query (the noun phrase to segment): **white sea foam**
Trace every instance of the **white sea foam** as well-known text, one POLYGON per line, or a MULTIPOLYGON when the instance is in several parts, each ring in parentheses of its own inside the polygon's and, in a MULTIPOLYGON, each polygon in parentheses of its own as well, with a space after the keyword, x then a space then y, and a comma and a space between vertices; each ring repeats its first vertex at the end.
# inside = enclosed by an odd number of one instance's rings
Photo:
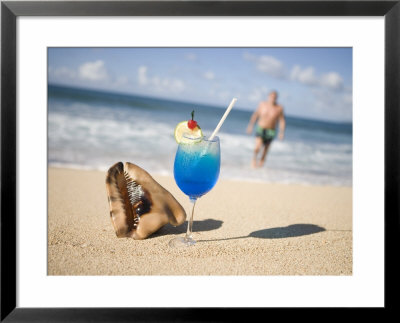
MULTIPOLYGON (((172 175, 174 159, 177 146, 173 136, 173 131, 175 124, 185 118, 182 113, 159 110, 155 111, 102 104, 92 104, 75 101, 64 102, 53 98, 49 102, 48 130, 49 164, 53 166, 106 170, 117 161, 130 161, 155 174, 172 175)), ((315 130, 288 125, 284 141, 274 140, 271 145, 265 168, 253 170, 250 166, 254 145, 254 137, 245 134, 247 120, 233 111, 219 133, 221 149, 221 178, 257 181, 330 185, 344 185, 348 186, 352 184, 352 150, 351 135, 330 133, 325 133, 320 129, 315 130)), ((208 135, 220 118, 220 111, 216 111, 214 116, 203 120, 201 125, 204 133, 208 135)))

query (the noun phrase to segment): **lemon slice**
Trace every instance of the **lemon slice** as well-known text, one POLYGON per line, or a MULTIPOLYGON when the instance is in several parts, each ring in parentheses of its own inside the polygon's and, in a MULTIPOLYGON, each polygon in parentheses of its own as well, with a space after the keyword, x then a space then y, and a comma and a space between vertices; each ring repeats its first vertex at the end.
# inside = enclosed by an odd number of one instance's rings
POLYGON ((198 142, 202 140, 203 134, 199 126, 196 126, 193 130, 189 128, 187 124, 189 122, 187 121, 183 121, 179 123, 178 123, 175 129, 174 134, 175 139, 178 144, 181 143, 193 143, 198 142), (185 136, 196 139, 197 140, 193 140, 185 137, 185 136))

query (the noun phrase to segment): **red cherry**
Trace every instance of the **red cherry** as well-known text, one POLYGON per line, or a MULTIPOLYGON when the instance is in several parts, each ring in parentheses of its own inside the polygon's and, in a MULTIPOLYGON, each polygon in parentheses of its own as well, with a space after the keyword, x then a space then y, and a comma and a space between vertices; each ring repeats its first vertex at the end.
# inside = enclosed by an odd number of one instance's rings
POLYGON ((188 128, 192 130, 197 127, 197 122, 193 120, 189 120, 188 123, 188 128))

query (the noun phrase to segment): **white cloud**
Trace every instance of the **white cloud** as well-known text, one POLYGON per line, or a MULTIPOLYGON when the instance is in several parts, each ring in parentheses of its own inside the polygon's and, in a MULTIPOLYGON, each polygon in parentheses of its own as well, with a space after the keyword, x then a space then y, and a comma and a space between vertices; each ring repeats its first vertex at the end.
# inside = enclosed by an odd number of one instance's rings
POLYGON ((258 56, 245 52, 243 57, 247 60, 255 63, 257 70, 258 70, 269 75, 273 77, 280 78, 286 77, 285 76, 285 68, 283 63, 275 57, 266 55, 258 56))
POLYGON ((79 75, 81 79, 89 80, 94 81, 103 81, 108 79, 109 77, 107 71, 106 72, 104 61, 100 60, 96 60, 98 61, 91 62, 87 62, 83 64, 79 67, 79 75))
POLYGON ((140 66, 138 69, 138 81, 140 85, 146 85, 148 83, 147 74, 147 66, 140 66))
POLYGON ((261 87, 257 87, 253 89, 250 93, 248 97, 248 100, 252 102, 258 102, 266 98, 269 92, 269 90, 267 87, 263 86, 261 87))
POLYGON ((294 81, 297 81, 303 84, 309 85, 313 85, 317 84, 317 78, 315 74, 315 71, 313 67, 302 68, 298 65, 295 65, 292 70, 290 75, 290 79, 294 81))
POLYGON ((103 85, 115 87, 122 86, 128 84, 129 80, 126 76, 120 75, 115 77, 111 77, 106 70, 104 62, 100 60, 93 62, 88 62, 83 64, 77 68, 74 69, 63 66, 57 67, 49 67, 49 75, 50 81, 57 81, 74 80, 75 84, 78 80, 79 82, 78 77, 82 81, 103 81, 103 85))
POLYGON ((321 80, 321 85, 334 89, 338 90, 343 88, 343 80, 341 76, 337 73, 335 72, 332 72, 322 75, 321 80))
POLYGON ((138 81, 141 86, 145 86, 149 85, 153 87, 155 91, 162 92, 180 92, 184 90, 185 86, 183 81, 179 79, 162 78, 162 77, 156 75, 152 77, 148 76, 148 67, 143 65, 138 68, 138 81))
POLYGON ((185 59, 191 61, 196 61, 197 59, 197 55, 193 53, 188 53, 185 55, 185 59))
POLYGON ((211 80, 215 79, 215 74, 211 71, 206 71, 203 75, 203 77, 209 80, 211 80))
POLYGON ((183 91, 185 87, 183 81, 179 80, 173 80, 170 85, 171 90, 175 92, 179 92, 183 91))
POLYGON ((65 67, 59 67, 55 68, 49 67, 49 74, 51 77, 60 78, 66 78, 73 79, 76 77, 77 73, 72 69, 65 67))
POLYGON ((269 56, 262 56, 258 58, 257 66, 258 70, 259 70, 268 74, 272 76, 279 77, 283 76, 283 64, 278 60, 273 57, 269 56))
MULTIPOLYGON (((342 77, 338 73, 334 71, 320 75, 317 75, 315 68, 313 66, 303 67, 299 65, 294 65, 290 73, 287 73, 284 63, 272 56, 264 55, 258 56, 245 52, 243 56, 245 60, 254 62, 257 70, 275 78, 285 79, 289 79, 298 83, 310 86, 314 86, 336 90, 344 90, 344 82, 342 77)), ((252 95, 253 101, 257 95, 252 95)))
POLYGON ((302 84, 313 86, 318 86, 335 90, 341 90, 343 87, 343 79, 338 73, 334 72, 330 72, 322 75, 318 77, 315 72, 315 69, 311 66, 304 68, 296 64, 292 69, 290 76, 290 80, 296 81, 302 84))

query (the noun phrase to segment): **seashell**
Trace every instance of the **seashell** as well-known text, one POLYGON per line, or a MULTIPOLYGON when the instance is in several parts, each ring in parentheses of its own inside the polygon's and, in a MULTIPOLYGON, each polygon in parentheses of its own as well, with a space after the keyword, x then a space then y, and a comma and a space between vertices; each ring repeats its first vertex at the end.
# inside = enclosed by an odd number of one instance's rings
POLYGON ((134 239, 144 239, 156 231, 169 222, 175 226, 179 225, 185 222, 186 218, 186 214, 183 208, 171 194, 151 177, 151 175, 137 165, 127 162, 125 164, 118 162, 108 170, 106 178, 106 186, 110 208, 110 215, 117 237, 131 237, 134 239))

